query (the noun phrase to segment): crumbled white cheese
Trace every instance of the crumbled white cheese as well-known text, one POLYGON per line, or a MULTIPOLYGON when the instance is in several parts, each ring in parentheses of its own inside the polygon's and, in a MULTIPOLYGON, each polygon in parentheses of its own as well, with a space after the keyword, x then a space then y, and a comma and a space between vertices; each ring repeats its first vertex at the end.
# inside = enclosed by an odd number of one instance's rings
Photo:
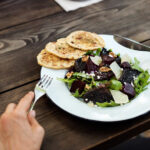
POLYGON ((89 74, 94 77, 96 75, 94 74, 89 74))
POLYGON ((95 73, 93 71, 89 74, 94 77, 95 75, 95 73))
POLYGON ((94 104, 91 100, 89 103, 88 101, 88 106, 94 107, 94 104))
POLYGON ((88 98, 86 98, 85 101, 88 102, 88 98))
POLYGON ((97 76, 97 79, 100 79, 100 76, 97 76))
POLYGON ((132 83, 131 81, 131 85, 134 87, 133 81, 132 83))
POLYGON ((115 103, 120 104, 124 104, 129 102, 129 99, 127 95, 117 90, 110 90, 111 93, 114 99, 115 103))
POLYGON ((94 74, 94 71, 91 71, 92 74, 94 74))
POLYGON ((133 76, 134 81, 139 77, 133 76))
POLYGON ((110 57, 114 57, 113 56, 109 54, 110 57))
POLYGON ((126 62, 131 63, 131 58, 128 54, 124 54, 121 59, 121 63, 126 62))
POLYGON ((90 58, 94 64, 98 65, 99 66, 102 61, 102 58, 99 56, 93 56, 95 57, 91 56, 90 57, 90 58))
POLYGON ((118 64, 117 64, 115 60, 113 63, 111 63, 110 67, 113 72, 115 75, 118 80, 120 78, 122 74, 122 70, 118 64))
POLYGON ((124 86, 125 85, 128 83, 124 82, 124 86))

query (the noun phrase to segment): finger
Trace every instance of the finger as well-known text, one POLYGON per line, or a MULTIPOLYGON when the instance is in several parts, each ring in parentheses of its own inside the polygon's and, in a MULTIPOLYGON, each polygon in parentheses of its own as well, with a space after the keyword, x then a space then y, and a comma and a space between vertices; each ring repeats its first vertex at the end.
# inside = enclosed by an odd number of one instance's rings
POLYGON ((30 123, 33 128, 39 126, 40 126, 40 125, 35 118, 36 114, 37 113, 33 110, 29 112, 28 117, 30 123))
MULTIPOLYGON (((28 117, 30 124, 35 135, 36 136, 40 139, 38 140, 42 142, 42 140, 44 136, 45 132, 44 129, 38 122, 35 118, 36 114, 34 110, 33 110, 29 112, 28 117)), ((39 144, 42 145, 40 144, 42 143, 37 143, 39 144)))
POLYGON ((16 111, 23 112, 28 112, 29 109, 31 104, 34 97, 34 93, 32 92, 30 92, 24 96, 20 101, 16 108, 16 111))
POLYGON ((16 107, 16 104, 12 103, 9 103, 11 104, 7 104, 9 105, 7 106, 5 111, 6 113, 10 113, 14 111, 16 107))
POLYGON ((36 116, 36 112, 33 110, 31 110, 28 115, 28 119, 31 126, 34 124, 33 118, 37 117, 36 116))

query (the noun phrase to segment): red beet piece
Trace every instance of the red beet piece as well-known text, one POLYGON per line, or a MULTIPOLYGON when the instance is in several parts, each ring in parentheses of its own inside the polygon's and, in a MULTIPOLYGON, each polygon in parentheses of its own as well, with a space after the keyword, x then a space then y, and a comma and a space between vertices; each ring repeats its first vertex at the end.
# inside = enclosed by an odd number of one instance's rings
POLYGON ((97 102, 103 103, 104 102, 111 102, 109 101, 113 100, 113 98, 109 90, 109 89, 101 87, 97 87, 99 88, 95 88, 88 91, 84 96, 85 97, 83 97, 85 102, 90 101, 91 101, 95 104, 97 102))
POLYGON ((77 72, 84 71, 86 68, 86 62, 84 62, 83 63, 82 58, 80 58, 75 61, 74 70, 77 72))
POLYGON ((97 81, 108 80, 115 75, 112 73, 114 72, 110 71, 108 72, 96 72, 95 75, 94 79, 97 81))
POLYGON ((71 87, 70 91, 74 93, 77 89, 78 89, 78 90, 80 94, 84 91, 85 85, 86 83, 80 80, 77 80, 73 82, 71 87))
POLYGON ((134 77, 138 76, 140 73, 138 70, 127 68, 126 67, 123 71, 122 75, 119 80, 123 83, 125 82, 130 83, 134 81, 134 77))
POLYGON ((102 56, 110 54, 108 53, 110 52, 106 50, 108 49, 103 48, 100 54, 102 56))
POLYGON ((86 68, 86 72, 89 73, 91 73, 93 70, 95 72, 99 70, 99 66, 98 66, 92 62, 93 61, 89 58, 87 62, 86 68))
POLYGON ((69 68, 68 72, 75 72, 75 70, 74 66, 73 66, 69 68))
POLYGON ((118 55, 117 58, 115 60, 120 67, 121 64, 121 59, 118 55))
POLYGON ((105 55, 101 57, 103 58, 102 59, 105 64, 110 64, 116 59, 113 57, 108 56, 110 55, 105 55))
POLYGON ((136 94, 134 89, 132 85, 128 83, 125 83, 122 90, 123 92, 124 93, 128 95, 130 97, 128 98, 133 98, 136 94))
POLYGON ((131 68, 131 65, 127 62, 123 62, 121 65, 122 68, 131 68))

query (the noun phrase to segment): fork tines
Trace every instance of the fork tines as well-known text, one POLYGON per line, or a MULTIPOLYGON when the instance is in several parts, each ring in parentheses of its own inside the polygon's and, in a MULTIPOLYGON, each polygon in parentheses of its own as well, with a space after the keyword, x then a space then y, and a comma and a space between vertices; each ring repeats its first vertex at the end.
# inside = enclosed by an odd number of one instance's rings
POLYGON ((51 83, 53 79, 53 78, 48 75, 43 75, 43 76, 40 80, 37 85, 42 88, 46 88, 44 89, 48 88, 48 87, 51 83))

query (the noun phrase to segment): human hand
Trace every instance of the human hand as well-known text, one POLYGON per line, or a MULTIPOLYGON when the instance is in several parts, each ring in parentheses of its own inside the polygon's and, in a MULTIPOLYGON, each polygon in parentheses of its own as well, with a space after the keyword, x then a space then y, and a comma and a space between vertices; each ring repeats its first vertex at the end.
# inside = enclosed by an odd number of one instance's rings
POLYGON ((28 112, 29 109, 31 104, 34 97, 34 93, 33 92, 29 92, 28 94, 23 97, 20 101, 18 105, 12 103, 8 105, 5 111, 2 115, 0 119, 0 150, 40 150, 40 148, 44 135, 44 130, 36 120, 35 117, 35 111, 28 112))

